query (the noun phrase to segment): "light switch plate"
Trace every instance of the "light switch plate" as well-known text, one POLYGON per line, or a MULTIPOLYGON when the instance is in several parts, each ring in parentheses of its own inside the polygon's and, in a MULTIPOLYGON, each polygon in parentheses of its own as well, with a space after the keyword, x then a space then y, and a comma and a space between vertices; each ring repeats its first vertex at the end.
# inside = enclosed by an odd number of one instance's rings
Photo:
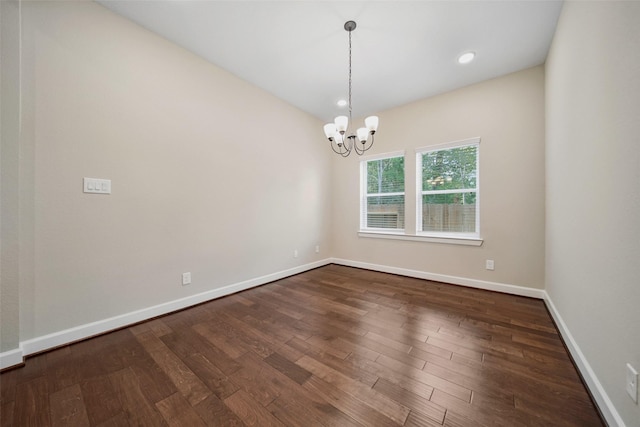
POLYGON ((638 403, 638 373, 631 364, 627 363, 626 366, 626 390, 629 395, 635 403, 638 403))
POLYGON ((105 179, 89 178, 85 177, 83 180, 83 189, 84 193, 107 194, 111 194, 111 180, 105 179))

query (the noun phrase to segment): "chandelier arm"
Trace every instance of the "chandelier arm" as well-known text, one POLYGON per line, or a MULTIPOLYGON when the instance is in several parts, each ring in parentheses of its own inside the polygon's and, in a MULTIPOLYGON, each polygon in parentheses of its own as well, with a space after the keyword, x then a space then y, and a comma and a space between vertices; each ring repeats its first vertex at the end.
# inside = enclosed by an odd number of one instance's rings
POLYGON ((345 139, 343 135, 343 141, 340 146, 336 141, 330 142, 331 147, 333 151, 337 154, 341 155, 343 157, 347 157, 351 152, 351 148, 347 146, 345 139), (336 150, 335 146, 337 146, 340 150, 336 150))
POLYGON ((365 151, 369 150, 373 145, 374 141, 374 136, 372 133, 370 143, 367 142, 370 141, 367 139, 364 144, 360 143, 362 144, 362 148, 358 150, 357 143, 354 147, 355 150, 358 155, 362 155, 365 151))
POLYGON ((335 144, 335 142, 331 142, 330 140, 330 145, 333 151, 337 154, 338 154, 342 155, 342 151, 336 150, 337 149, 333 146, 338 144, 335 144))

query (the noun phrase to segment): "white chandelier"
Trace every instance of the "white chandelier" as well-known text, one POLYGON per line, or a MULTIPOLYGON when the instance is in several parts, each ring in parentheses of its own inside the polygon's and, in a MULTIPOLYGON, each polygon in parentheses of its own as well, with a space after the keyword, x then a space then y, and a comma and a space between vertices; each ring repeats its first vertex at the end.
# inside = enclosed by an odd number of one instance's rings
POLYGON ((356 22, 352 21, 348 21, 344 24, 344 28, 349 34, 349 69, 348 92, 348 98, 349 116, 339 116, 335 118, 334 123, 329 123, 324 126, 324 132, 329 141, 333 151, 342 156, 347 158, 353 149, 358 155, 362 155, 366 151, 372 147, 374 140, 374 135, 378 127, 378 116, 370 116, 365 119, 365 127, 357 129, 356 134, 347 134, 348 124, 351 119, 352 111, 351 95, 352 91, 352 63, 351 54, 352 50, 351 45, 351 33, 356 27, 356 22))

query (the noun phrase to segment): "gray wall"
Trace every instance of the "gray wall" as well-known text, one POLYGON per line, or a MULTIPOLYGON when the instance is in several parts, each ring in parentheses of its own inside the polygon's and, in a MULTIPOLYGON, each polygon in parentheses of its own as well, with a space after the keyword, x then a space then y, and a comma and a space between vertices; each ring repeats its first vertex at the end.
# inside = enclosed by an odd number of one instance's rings
POLYGON ((640 427, 640 407, 625 394, 625 363, 631 363, 640 369, 640 140, 640 29, 640 2, 575 2, 565 2, 547 64, 546 113, 546 174, 547 178, 546 281, 547 291, 605 391, 628 426, 640 427))
POLYGON ((0 6, 0 55, 2 66, 0 73, 0 183, 1 187, 0 216, 0 353, 17 348, 19 343, 19 255, 20 251, 19 228, 19 166, 20 102, 20 63, 19 40, 20 28, 19 3, 15 1, 1 1, 0 6))

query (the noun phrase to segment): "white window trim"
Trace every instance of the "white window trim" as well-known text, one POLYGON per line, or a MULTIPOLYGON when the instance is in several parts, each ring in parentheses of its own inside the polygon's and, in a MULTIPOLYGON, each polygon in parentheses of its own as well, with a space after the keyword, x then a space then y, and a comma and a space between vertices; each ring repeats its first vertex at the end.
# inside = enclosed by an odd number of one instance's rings
POLYGON ((477 246, 481 245, 483 241, 480 236, 480 147, 481 137, 475 137, 468 139, 421 147, 415 149, 416 183, 416 234, 414 237, 427 241, 432 241, 438 243, 471 244, 477 246), (434 194, 459 193, 460 192, 475 192, 476 196, 476 233, 456 233, 426 232, 421 230, 422 224, 421 220, 422 216, 422 197, 424 193, 422 189, 422 155, 425 153, 473 145, 477 145, 476 160, 476 190, 468 191, 468 189, 460 190, 444 190, 427 193, 434 194))
POLYGON ((399 232, 392 232, 380 230, 361 230, 357 233, 359 237, 397 240, 412 241, 430 243, 453 244, 457 245, 480 246, 483 244, 483 239, 478 237, 464 236, 460 235, 442 234, 438 236, 434 234, 429 236, 425 235, 411 235, 399 232))
POLYGON ((480 144, 482 138, 478 137, 473 137, 467 139, 448 142, 439 144, 435 144, 416 148, 415 150, 416 154, 421 153, 446 149, 477 144, 480 144))
MULTIPOLYGON (((391 158, 401 157, 405 159, 405 172, 406 170, 406 152, 403 150, 397 151, 373 155, 363 156, 360 161, 360 219, 359 230, 364 233, 393 234, 403 234, 405 229, 388 229, 370 228, 366 227, 367 221, 366 217, 367 213, 363 206, 366 206, 367 190, 367 171, 366 166, 367 162, 384 159, 391 158)), ((404 192, 386 193, 380 194, 386 196, 403 195, 405 199, 405 210, 406 208, 406 186, 404 192)))

